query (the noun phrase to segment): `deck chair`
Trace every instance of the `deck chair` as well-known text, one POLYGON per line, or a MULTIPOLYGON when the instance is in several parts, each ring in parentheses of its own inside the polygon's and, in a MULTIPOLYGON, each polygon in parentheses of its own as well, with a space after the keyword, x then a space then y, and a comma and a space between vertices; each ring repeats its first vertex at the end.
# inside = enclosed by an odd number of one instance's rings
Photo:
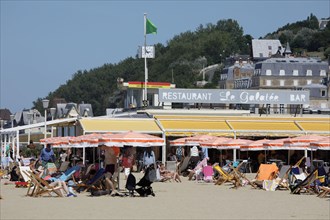
POLYGON ((50 175, 50 176, 57 173, 57 168, 55 164, 56 163, 47 163, 45 166, 45 172, 44 174, 45 176, 50 175))
POLYGON ((208 165, 208 166, 203 167, 203 180, 206 182, 213 182, 213 173, 214 175, 213 167, 208 165))
POLYGON ((173 171, 173 172, 177 172, 177 162, 175 161, 166 161, 166 170, 173 171))
POLYGON ((104 187, 100 186, 101 185, 101 181, 103 178, 105 174, 105 170, 104 168, 100 168, 91 179, 84 181, 86 182, 79 183, 77 184, 76 189, 76 190, 79 194, 83 188, 83 192, 85 192, 91 189, 99 189, 104 187))
POLYGON ((220 176, 219 177, 215 182, 215 185, 222 185, 224 183, 229 182, 234 184, 234 188, 238 188, 241 185, 239 180, 240 180, 239 176, 238 176, 234 173, 229 173, 224 170, 220 167, 218 163, 217 163, 213 165, 213 169, 218 172, 220 176))
POLYGON ((79 171, 81 167, 77 165, 68 169, 63 173, 60 176, 56 177, 52 177, 48 180, 53 181, 55 181, 59 180, 67 182, 65 181, 67 181, 71 178, 72 178, 75 173, 79 171))
POLYGON ((314 192, 310 189, 313 187, 316 187, 315 181, 317 178, 318 173, 318 169, 316 169, 308 175, 303 181, 299 182, 298 181, 295 185, 291 185, 290 188, 292 194, 300 194, 301 191, 304 190, 307 192, 313 193, 314 192), (314 184, 314 186, 311 185, 314 184))
POLYGON ((24 182, 19 181, 15 182, 15 186, 18 187, 28 187, 28 185, 31 181, 31 179, 26 173, 27 171, 31 171, 30 167, 28 166, 19 166, 19 171, 21 175, 22 179, 23 177, 24 182))
POLYGON ((178 170, 180 176, 185 170, 186 172, 186 170, 188 167, 190 159, 190 156, 188 156, 184 158, 182 162, 183 163, 180 163, 178 170))
POLYGON ((289 174, 291 170, 291 166, 289 165, 282 165, 277 178, 278 184, 277 189, 285 189, 289 190, 289 174))
POLYGON ((330 195, 330 187, 322 186, 319 187, 320 191, 318 195, 317 196, 317 197, 322 198, 324 198, 328 195, 330 195))
POLYGON ((29 193, 30 187, 29 187, 27 195, 29 195, 35 197, 39 197, 45 194, 47 194, 52 197, 54 195, 51 193, 55 193, 57 196, 62 197, 63 197, 63 193, 61 193, 61 189, 62 191, 63 187, 56 187, 49 184, 48 182, 32 172, 33 171, 24 171, 31 179, 34 185, 34 188, 32 192, 33 193, 29 193))
POLYGON ((58 170, 60 172, 64 172, 68 169, 70 162, 68 161, 63 161, 60 166, 58 170))
MULTIPOLYGON (((273 164, 260 164, 258 171, 254 180, 252 180, 253 183, 260 187, 264 187, 264 181, 267 181, 269 186, 270 179, 272 181, 277 177, 279 169, 278 168, 276 164, 272 163, 273 164)), ((274 185, 273 187, 275 187, 274 185)), ((273 186, 273 183, 272 184, 273 186)))
POLYGON ((231 166, 230 165, 231 171, 229 174, 233 174, 238 177, 240 178, 241 187, 242 186, 243 186, 247 184, 252 186, 253 188, 257 188, 257 185, 253 183, 253 182, 249 180, 243 172, 241 172, 241 168, 245 163, 245 161, 243 161, 236 166, 237 167, 231 166))

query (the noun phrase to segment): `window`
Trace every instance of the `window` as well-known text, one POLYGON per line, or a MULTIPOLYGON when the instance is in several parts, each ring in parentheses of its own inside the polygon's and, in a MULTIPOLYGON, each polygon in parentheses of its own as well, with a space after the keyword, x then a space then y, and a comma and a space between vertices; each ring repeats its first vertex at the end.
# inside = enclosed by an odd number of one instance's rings
POLYGON ((299 74, 298 70, 293 70, 293 76, 298 76, 299 74))
POLYGON ((293 86, 298 86, 299 85, 298 80, 293 80, 293 86))
POLYGON ((284 104, 280 104, 280 114, 284 114, 284 104))
POLYGON ((266 75, 270 76, 271 74, 272 76, 272 73, 270 69, 267 69, 266 71, 266 75))
POLYGON ((326 76, 326 70, 320 70, 320 76, 326 76))
POLYGON ((323 90, 322 88, 321 93, 321 97, 325 97, 326 95, 326 90, 323 90))
POLYGON ((307 80, 307 85, 308 85, 312 84, 312 80, 307 80))
POLYGON ((266 86, 271 86, 272 85, 271 80, 266 80, 266 86))
POLYGON ((280 80, 280 86, 284 86, 285 84, 285 80, 280 80))
POLYGON ((308 69, 306 72, 306 76, 312 76, 312 70, 308 69))
POLYGON ((280 76, 284 76, 285 74, 285 70, 281 69, 279 73, 280 76))
POLYGON ((268 49, 271 50, 272 50, 272 46, 268 46, 268 49))

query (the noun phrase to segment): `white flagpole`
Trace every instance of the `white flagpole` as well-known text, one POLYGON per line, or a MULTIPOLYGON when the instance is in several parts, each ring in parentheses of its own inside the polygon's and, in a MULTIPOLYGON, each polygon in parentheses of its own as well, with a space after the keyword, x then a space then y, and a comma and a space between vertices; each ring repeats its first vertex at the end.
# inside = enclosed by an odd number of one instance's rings
POLYGON ((146 107, 147 105, 147 89, 148 75, 147 60, 146 53, 147 55, 146 50, 146 45, 147 47, 146 38, 146 30, 147 32, 146 27, 147 15, 148 14, 144 13, 144 55, 145 71, 145 81, 144 86, 143 103, 146 107))

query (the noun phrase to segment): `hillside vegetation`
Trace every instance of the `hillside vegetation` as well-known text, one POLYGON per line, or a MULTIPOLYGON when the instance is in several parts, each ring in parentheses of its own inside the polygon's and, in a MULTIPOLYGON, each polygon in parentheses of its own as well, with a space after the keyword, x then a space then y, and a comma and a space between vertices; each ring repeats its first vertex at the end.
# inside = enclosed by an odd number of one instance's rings
MULTIPOLYGON (((242 27, 234 20, 229 19, 225 20, 220 20, 215 24, 199 25, 194 32, 188 31, 175 36, 165 44, 156 44, 155 48, 157 55, 155 59, 148 59, 149 81, 160 82, 172 82, 172 71, 177 88, 194 88, 196 80, 201 80, 201 76, 198 73, 203 67, 221 62, 226 57, 237 54, 250 54, 250 48, 252 37, 249 35, 245 35, 242 27)), ((50 106, 54 106, 53 100, 61 98, 69 102, 79 103, 83 102, 92 104, 94 113, 96 116, 105 114, 105 108, 123 107, 123 94, 117 87, 117 79, 122 78, 126 81, 144 81, 144 60, 137 57, 129 57, 116 64, 107 64, 90 70, 78 71, 74 74, 71 79, 54 91, 49 93, 46 98, 51 101, 50 106)), ((317 18, 311 14, 306 20, 286 25, 274 32, 268 34, 263 38, 272 39, 279 39, 284 46, 288 41, 294 54, 298 54, 311 52, 323 54, 324 58, 328 57, 330 53, 330 25, 324 30, 319 30, 317 18)), ((42 112, 42 98, 39 98, 33 102, 35 108, 42 112)), ((216 88, 217 84, 217 79, 211 84, 206 84, 207 88, 216 88)))

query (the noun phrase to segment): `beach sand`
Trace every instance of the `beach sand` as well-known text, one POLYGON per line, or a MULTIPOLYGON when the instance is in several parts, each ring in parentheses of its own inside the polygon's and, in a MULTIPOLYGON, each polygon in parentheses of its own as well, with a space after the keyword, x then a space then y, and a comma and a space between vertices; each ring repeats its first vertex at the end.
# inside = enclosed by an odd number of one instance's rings
MULTIPOLYGON (((0 200, 0 219, 119 219, 330 219, 330 203, 329 197, 321 199, 313 195, 294 195, 287 191, 277 191, 273 192, 255 189, 248 185, 237 189, 231 189, 229 184, 225 185, 217 186, 211 183, 205 183, 193 181, 188 181, 186 177, 182 177, 183 183, 167 182, 157 182, 152 184, 156 197, 113 197, 109 196, 91 197, 89 193, 84 193, 78 194, 78 197, 63 198, 53 197, 46 197, 33 198, 25 196, 27 188, 17 188, 13 185, 4 185, 5 179, 1 179, 1 195, 3 199, 0 200)), ((124 188, 125 181, 121 174, 121 189, 124 188)), ((138 173, 134 173, 138 181, 143 174, 138 173)), ((249 174, 250 178, 256 176, 253 174, 249 174)))

